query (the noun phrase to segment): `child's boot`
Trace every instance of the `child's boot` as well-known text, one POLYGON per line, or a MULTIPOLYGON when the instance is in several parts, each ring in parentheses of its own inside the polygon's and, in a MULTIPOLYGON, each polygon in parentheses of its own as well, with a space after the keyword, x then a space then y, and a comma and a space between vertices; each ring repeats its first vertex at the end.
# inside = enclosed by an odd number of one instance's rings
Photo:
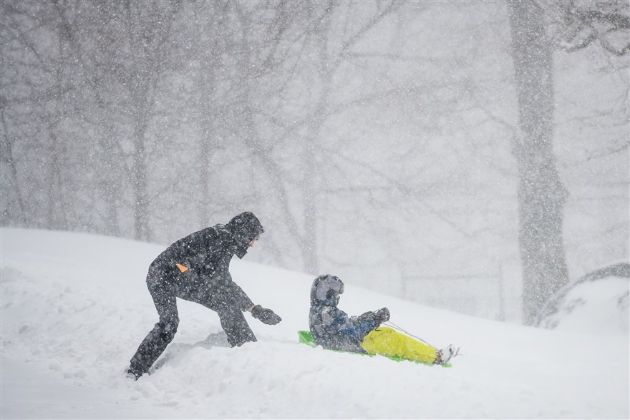
POLYGON ((436 359, 433 364, 438 364, 442 365, 447 363, 455 356, 459 353, 459 348, 456 348, 449 344, 446 348, 438 350, 436 359))

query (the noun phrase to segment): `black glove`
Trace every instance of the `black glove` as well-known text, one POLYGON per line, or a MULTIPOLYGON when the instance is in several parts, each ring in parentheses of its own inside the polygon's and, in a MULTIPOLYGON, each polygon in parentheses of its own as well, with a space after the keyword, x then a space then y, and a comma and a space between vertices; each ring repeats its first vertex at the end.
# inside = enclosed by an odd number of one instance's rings
POLYGON ((385 307, 380 309, 375 313, 375 318, 376 322, 380 325, 380 324, 389 320, 390 318, 390 314, 389 309, 385 307))
POLYGON ((276 314, 270 309, 264 308, 259 305, 256 305, 251 309, 251 313, 254 318, 258 319, 262 322, 269 325, 273 325, 277 324, 282 320, 281 317, 276 314))

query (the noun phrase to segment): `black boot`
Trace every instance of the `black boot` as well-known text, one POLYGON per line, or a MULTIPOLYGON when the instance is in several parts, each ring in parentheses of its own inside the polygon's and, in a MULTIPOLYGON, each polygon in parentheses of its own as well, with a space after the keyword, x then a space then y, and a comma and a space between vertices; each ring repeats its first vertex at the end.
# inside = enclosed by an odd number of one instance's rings
POLYGON ((142 376, 144 372, 141 370, 137 368, 132 365, 133 366, 130 366, 126 373, 127 377, 136 381, 142 376))
POLYGON ((149 370, 149 369, 164 351, 168 345, 173 339, 177 330, 178 323, 178 319, 174 318, 171 322, 165 323, 161 321, 157 323, 151 332, 147 335, 130 361, 130 365, 128 373, 135 376, 136 380, 149 370))

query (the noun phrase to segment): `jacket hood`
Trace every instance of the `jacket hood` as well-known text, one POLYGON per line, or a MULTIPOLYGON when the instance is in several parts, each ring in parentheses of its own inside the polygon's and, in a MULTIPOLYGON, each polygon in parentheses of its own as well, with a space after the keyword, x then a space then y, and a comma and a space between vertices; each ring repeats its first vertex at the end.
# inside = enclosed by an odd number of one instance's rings
POLYGON ((332 306, 336 307, 338 303, 340 295, 344 292, 344 285, 340 278, 336 276, 325 274, 327 275, 322 275, 316 278, 313 282, 311 290, 311 306, 318 305, 332 306))
POLYGON ((258 238, 264 231, 262 224, 256 216, 251 212, 243 212, 234 217, 225 225, 226 229, 230 232, 235 241, 236 247, 235 253, 239 258, 243 258, 247 252, 251 241, 258 238))

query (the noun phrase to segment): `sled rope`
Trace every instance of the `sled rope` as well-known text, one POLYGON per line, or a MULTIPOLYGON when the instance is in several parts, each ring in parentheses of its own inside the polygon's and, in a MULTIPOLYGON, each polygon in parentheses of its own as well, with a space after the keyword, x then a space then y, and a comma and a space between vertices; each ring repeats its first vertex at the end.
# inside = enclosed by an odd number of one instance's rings
POLYGON ((436 347, 434 346, 427 341, 415 335, 410 333, 401 327, 394 323, 390 321, 386 321, 384 324, 388 325, 422 342, 434 348, 436 347))
MULTIPOLYGON (((388 325, 424 343, 436 349, 438 348, 434 346, 425 340, 417 336, 410 333, 391 321, 386 321, 384 324, 388 325)), ((456 347, 455 349, 454 347, 454 352, 451 357, 451 358, 460 355, 460 347, 456 347)))

